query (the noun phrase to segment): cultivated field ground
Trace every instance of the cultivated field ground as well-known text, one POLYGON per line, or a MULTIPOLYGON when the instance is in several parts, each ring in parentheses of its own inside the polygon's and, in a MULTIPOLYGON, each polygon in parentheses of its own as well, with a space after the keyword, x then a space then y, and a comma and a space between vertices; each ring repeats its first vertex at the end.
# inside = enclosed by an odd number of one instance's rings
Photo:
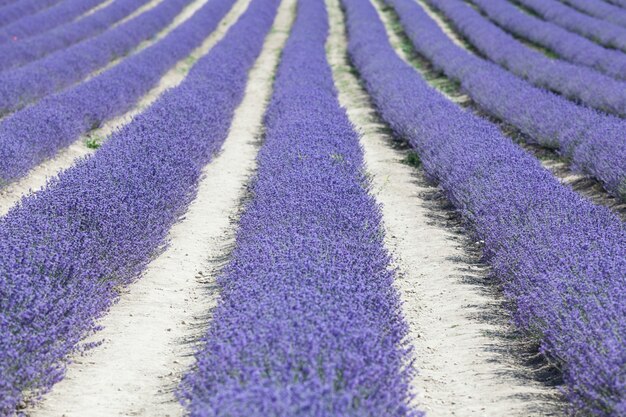
POLYGON ((626 417, 626 0, 0 0, 0 416, 75 417, 141 416, 148 417, 318 417, 577 416, 626 417))

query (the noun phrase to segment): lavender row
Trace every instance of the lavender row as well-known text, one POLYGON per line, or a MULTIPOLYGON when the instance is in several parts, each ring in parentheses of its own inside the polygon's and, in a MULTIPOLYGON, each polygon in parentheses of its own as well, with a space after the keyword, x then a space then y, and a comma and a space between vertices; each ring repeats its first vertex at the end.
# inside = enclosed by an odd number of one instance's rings
POLYGON ((141 42, 154 36, 171 22, 191 0, 168 0, 160 3, 152 9, 128 21, 97 36, 51 54, 27 65, 0 73, 0 115, 20 108, 31 102, 76 83, 114 59, 128 53, 141 42))
POLYGON ((614 196, 626 201, 626 142, 623 137, 626 126, 626 121, 575 104, 559 96, 536 87, 506 71, 497 65, 482 59, 457 46, 421 8, 411 0, 386 0, 397 12, 407 34, 418 53, 428 59, 436 69, 443 71, 447 77, 460 83, 462 89, 485 111, 519 129, 525 134, 523 138, 531 143, 555 149, 570 161, 573 169, 595 178, 614 196))
POLYGON ((115 0, 113 3, 90 15, 71 23, 65 24, 39 35, 33 36, 18 42, 11 42, 0 46, 0 72, 13 68, 24 65, 30 62, 43 57, 57 50, 65 48, 83 40, 99 34, 135 11, 150 0, 115 0))
POLYGON ((393 274, 389 269, 389 257, 383 246, 381 216, 375 200, 369 194, 358 137, 336 98, 331 71, 325 57, 325 42, 328 26, 323 0, 300 1, 292 33, 282 54, 273 97, 266 115, 266 137, 258 158, 259 170, 251 191, 254 197, 241 219, 234 254, 219 281, 222 291, 203 349, 197 355, 197 367, 183 382, 183 394, 191 416, 398 416, 417 415, 407 408, 407 381, 409 373, 405 366, 407 351, 402 342, 407 330, 401 315, 398 295, 393 286, 393 274))
POLYGON ((541 351, 559 364, 564 376, 566 391, 574 409, 596 416, 620 416, 626 414, 626 386, 624 344, 626 337, 626 284, 626 225, 605 207, 596 206, 561 184, 531 156, 502 135, 497 127, 454 104, 429 86, 410 65, 400 59, 389 44, 385 29, 368 0, 343 0, 348 12, 349 52, 383 119, 418 152, 427 174, 441 186, 450 201, 473 229, 477 239, 484 240, 484 256, 502 283, 505 294, 512 302, 515 321, 531 338, 540 342, 541 351))
POLYGON ((21 18, 40 11, 60 2, 60 0, 20 0, 6 5, 0 8, 0 27, 4 26, 21 18))
POLYGON ((546 20, 553 22, 566 29, 586 37, 595 42, 607 47, 618 49, 626 52, 626 28, 587 15, 571 8, 563 4, 556 0, 510 0, 539 15, 546 20))
POLYGON ((529 48, 495 25, 467 4, 460 0, 425 0, 447 17, 459 31, 465 37, 486 57, 506 68, 510 71, 540 87, 557 92, 573 100, 609 113, 614 113, 626 117, 626 82, 617 80, 587 67, 575 65, 565 61, 549 58, 540 52, 529 48))
POLYGON ((126 111, 134 105, 138 99, 156 85, 165 72, 195 49, 214 29, 233 4, 234 0, 211 0, 187 20, 157 43, 126 59, 117 65, 89 80, 59 93, 46 97, 37 103, 11 115, 0 124, 0 184, 8 182, 27 173, 28 170, 73 142, 83 133, 99 125, 104 121, 126 111))
POLYGON ((105 0, 65 0, 53 6, 38 13, 26 17, 0 28, 0 44, 8 42, 18 42, 23 39, 46 31, 54 28, 62 24, 73 20, 103 2, 105 0))
POLYGON ((626 26, 626 10, 611 4, 602 0, 560 0, 564 3, 572 7, 590 15, 622 26, 626 26))
POLYGON ((626 79, 626 55, 619 51, 605 48, 583 37, 568 31, 555 24, 543 20, 523 12, 505 0, 470 0, 473 4, 477 5, 489 18, 501 27, 517 36, 527 39, 552 51, 562 58, 574 63, 590 67, 619 79, 626 79))
POLYGON ((118 132, 91 158, 83 160, 51 181, 45 189, 26 198, 0 220, 0 361, 0 414, 5 415, 11 412, 26 390, 31 393, 45 390, 63 377, 64 358, 79 347, 79 342, 88 332, 97 330, 94 320, 102 315, 116 298, 120 287, 133 280, 163 245, 169 228, 177 221, 192 198, 203 167, 219 149, 227 134, 234 111, 243 94, 249 70, 260 50, 274 10, 273 1, 255 1, 254 5, 217 45, 195 65, 181 85, 166 92, 155 104, 118 132))

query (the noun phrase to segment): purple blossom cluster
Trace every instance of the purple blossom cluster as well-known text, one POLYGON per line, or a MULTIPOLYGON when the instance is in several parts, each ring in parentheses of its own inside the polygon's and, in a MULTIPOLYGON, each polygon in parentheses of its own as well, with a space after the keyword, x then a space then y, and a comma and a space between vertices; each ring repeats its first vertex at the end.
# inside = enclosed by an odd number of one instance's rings
POLYGON ((473 4, 477 5, 489 18, 501 27, 517 36, 527 39, 556 53, 559 57, 580 65, 584 65, 605 73, 615 78, 626 79, 626 54, 619 51, 605 48, 579 35, 568 31, 553 23, 548 22, 523 12, 506 0, 470 0, 473 4))
POLYGON ((611 113, 626 116, 626 82, 615 79, 587 67, 548 57, 540 52, 526 46, 488 20, 466 3, 460 0, 427 0, 427 2, 446 16, 460 33, 470 41, 472 45, 489 59, 508 69, 508 70, 540 87, 557 92, 577 102, 611 113))
POLYGON ((577 105, 562 97, 533 86, 493 63, 484 60, 456 45, 413 0, 386 0, 397 12, 406 33, 419 54, 425 57, 448 77, 460 83, 462 89, 485 111, 525 132, 523 139, 548 148, 554 148, 570 161, 574 169, 599 180, 611 194, 626 201, 626 143, 623 136, 626 129, 626 121, 577 105))
POLYGON ((620 26, 582 13, 563 4, 556 0, 511 0, 514 2, 526 8, 539 15, 546 20, 553 22, 566 29, 586 37, 603 46, 622 50, 626 52, 626 29, 620 26))
POLYGON ((0 220, 0 415, 10 414, 25 392, 42 392, 63 377, 65 356, 77 349, 79 342, 88 332, 96 330, 95 319, 102 315, 116 298, 120 287, 135 279, 151 258, 163 247, 170 226, 178 220, 193 197, 203 167, 219 149, 227 135, 234 111, 243 96, 249 70, 259 53, 275 7, 255 8, 232 27, 224 39, 194 66, 181 85, 168 91, 152 106, 115 134, 93 157, 82 160, 50 182, 46 188, 25 198, 0 220))
POLYGON ((31 102, 76 83, 114 59, 125 55, 141 42, 154 36, 175 18, 174 17, 192 0, 168 0, 124 23, 101 34, 32 62, 24 66, 0 73, 0 115, 20 108, 31 102))
POLYGON ((389 256, 384 248, 379 206, 368 192, 369 184, 364 174, 363 157, 358 138, 344 111, 339 105, 325 51, 328 22, 323 0, 299 2, 295 23, 283 52, 266 118, 265 141, 258 157, 259 168, 251 190, 253 197, 240 221, 235 250, 224 272, 218 279, 222 298, 213 314, 205 345, 197 355, 197 368, 184 379, 181 395, 192 417, 225 416, 398 416, 421 415, 408 409, 408 350, 403 340, 407 330, 400 312, 399 297, 393 286, 393 273, 389 268, 389 256))
POLYGON ((7 117, 0 125, 0 184, 8 182, 25 174, 28 170, 78 139, 79 135, 99 125, 104 121, 126 111, 144 94, 157 83, 164 73, 198 46, 217 26, 219 22, 232 6, 234 0, 210 0, 192 16, 157 43, 134 55, 127 58, 117 65, 89 80, 56 94, 51 95, 34 104, 7 117))
POLYGON ((432 179, 437 181, 450 201, 473 229, 477 239, 484 240, 484 256, 502 283, 505 295, 512 301, 515 321, 530 337, 540 341, 541 350, 559 365, 563 373, 567 395, 579 414, 614 417, 626 415, 626 357, 624 348, 626 336, 626 226, 607 208, 595 205, 561 184, 531 156, 502 135, 496 126, 454 104, 429 86, 410 65, 401 60, 389 44, 385 29, 368 0, 344 0, 348 18, 349 49, 352 59, 380 113, 399 137, 406 139, 419 154, 425 170, 432 179))
POLYGON ((0 27, 4 26, 26 16, 30 15, 54 5, 55 4, 60 2, 60 0, 22 0, 11 2, 0 8, 0 27))
POLYGON ((572 7, 597 18, 605 20, 622 26, 626 26, 626 10, 601 0, 560 0, 564 3, 572 7))
POLYGON ((40 12, 26 17, 0 28, 0 44, 8 42, 15 42, 33 35, 39 34, 73 20, 103 2, 105 0, 66 0, 40 12))
POLYGON ((23 65, 43 57, 57 50, 66 48, 82 40, 95 36, 129 15, 148 2, 150 0, 115 0, 114 2, 90 15, 73 22, 62 25, 41 34, 6 44, 0 45, 0 72, 23 65))

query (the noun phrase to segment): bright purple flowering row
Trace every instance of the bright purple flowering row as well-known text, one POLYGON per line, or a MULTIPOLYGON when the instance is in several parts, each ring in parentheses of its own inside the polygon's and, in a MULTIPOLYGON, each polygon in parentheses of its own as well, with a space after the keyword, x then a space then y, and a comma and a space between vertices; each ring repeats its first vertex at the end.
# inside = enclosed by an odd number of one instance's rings
POLYGON ((407 408, 407 387, 406 348, 402 343, 406 330, 382 238, 380 212, 374 199, 367 193, 368 183, 363 172, 363 158, 357 135, 337 100, 330 68, 326 60, 325 46, 328 24, 323 0, 299 1, 297 16, 291 35, 283 52, 275 83, 274 95, 266 116, 266 137, 258 158, 259 170, 251 190, 253 197, 240 221, 235 252, 219 281, 222 290, 220 303, 214 312, 204 348, 197 354, 197 368, 184 380, 182 394, 192 417, 225 416, 397 416, 420 415, 407 408))
POLYGON ((610 113, 626 116, 626 82, 620 81, 584 66, 580 66, 561 60, 549 58, 540 52, 526 46, 498 27, 461 0, 427 0, 428 3, 437 9, 448 18, 459 31, 465 37, 485 56, 519 76, 528 80, 537 86, 560 93, 573 100, 610 113))
POLYGON ((473 4, 477 5, 487 16, 501 27, 517 36, 524 38, 549 49, 564 59, 580 65, 584 65, 605 73, 615 78, 626 79, 626 54, 619 51, 605 48, 581 36, 566 30, 555 24, 543 20, 523 12, 506 0, 470 0, 473 4))
POLYGON ((108 63, 115 58, 125 55, 141 42, 154 36, 171 22, 174 18, 192 0, 168 0, 160 3, 153 8, 120 25, 97 36, 51 54, 27 65, 0 73, 0 114, 10 112, 44 96, 72 85, 108 63))
POLYGON ((0 183, 5 183, 25 174, 28 170, 78 139, 79 135, 99 125, 104 121, 128 110, 143 95, 156 84, 166 71, 190 53, 213 31, 235 0, 211 0, 191 17, 157 43, 134 55, 127 58, 115 66, 93 78, 54 95, 49 96, 34 104, 7 117, 0 125, 0 183))
POLYGON ((556 0, 510 0, 521 5, 536 13, 546 20, 553 22, 566 29, 586 37, 604 46, 626 51, 626 28, 590 16, 573 9, 563 4, 556 0))
POLYGON ((595 205, 561 184, 530 155, 502 135, 497 127, 454 104, 429 86, 410 65, 401 60, 389 44, 385 29, 368 0, 343 0, 348 12, 349 52, 381 115, 398 135, 406 140, 419 154, 427 175, 437 181, 449 199, 484 243, 484 255, 503 285, 506 296, 513 301, 516 323, 541 343, 541 349, 561 365, 568 395, 574 409, 596 416, 626 416, 626 358, 624 348, 626 335, 626 225, 607 208, 595 205))
POLYGON ((38 13, 26 17, 0 28, 0 43, 15 42, 33 35, 39 34, 73 20, 105 0, 65 0, 53 6, 38 13))
POLYGON ((575 104, 562 97, 533 86, 495 64, 480 58, 453 43, 431 18, 413 0, 385 0, 394 6, 408 36, 419 53, 431 61, 433 65, 448 77, 460 83, 462 88, 482 109, 516 127, 527 135, 523 138, 543 146, 556 149, 571 162, 574 169, 599 180, 610 193, 626 201, 626 143, 624 136, 626 121, 575 104))
POLYGON ((622 26, 626 26, 626 10, 611 4, 602 0, 561 0, 562 2, 571 6, 590 15, 622 26))
POLYGON ((150 0, 115 0, 113 3, 90 15, 71 23, 65 24, 39 35, 27 38, 18 42, 11 42, 0 46, 0 72, 23 65, 40 58, 60 49, 63 49, 80 41, 96 35, 108 29, 117 22, 129 15, 150 0))
POLYGON ((0 8, 0 27, 4 26, 21 18, 30 15, 54 5, 55 4, 60 2, 60 0, 21 0, 19 1, 15 1, 0 8))
MULTIPOLYGON (((132 281, 162 246, 172 224, 177 221, 194 195, 203 167, 219 149, 227 134, 234 111, 243 94, 249 70, 261 48, 264 35, 269 26, 266 15, 272 12, 257 9, 234 26, 222 41, 194 66, 182 84, 166 92, 155 104, 118 132, 91 158, 82 160, 48 184, 47 188, 26 198, 0 220, 0 415, 9 414, 23 395, 23 390, 36 391, 47 388, 63 377, 65 355, 75 350, 82 337, 94 328, 94 320, 108 308, 116 297, 120 286, 132 281)), ((224 0, 208 0, 214 4, 224 0)))

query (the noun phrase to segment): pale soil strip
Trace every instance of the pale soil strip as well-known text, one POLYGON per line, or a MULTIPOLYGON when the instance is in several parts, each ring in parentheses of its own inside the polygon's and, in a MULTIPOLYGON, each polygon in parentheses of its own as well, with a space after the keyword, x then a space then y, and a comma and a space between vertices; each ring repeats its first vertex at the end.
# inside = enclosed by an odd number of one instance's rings
POLYGON ((206 317, 216 303, 215 275, 217 267, 208 260, 225 256, 234 239, 234 222, 238 216, 240 202, 246 194, 245 185, 254 168, 262 127, 262 119, 272 88, 272 78, 293 18, 295 0, 287 0, 282 3, 272 32, 267 39, 261 55, 251 72, 244 100, 238 108, 222 152, 206 168, 195 199, 182 220, 171 229, 168 249, 149 264, 142 278, 127 288, 118 302, 100 322, 105 328, 89 340, 104 340, 103 344, 78 358, 69 366, 67 375, 29 415, 34 416, 104 416, 180 416, 185 412, 175 399, 173 392, 183 374, 193 363, 197 337, 203 334, 206 317))
POLYGON ((434 20, 436 23, 442 30, 454 43, 463 48, 466 48, 466 45, 462 37, 457 34, 444 20, 440 15, 435 12, 422 0, 415 0, 430 18, 434 20))
POLYGON ((130 14, 114 24, 107 30, 109 30, 126 22, 147 11, 153 8, 164 0, 153 0, 142 6, 130 14))
POLYGON ((501 324, 478 319, 479 315, 500 310, 500 301, 491 296, 479 286, 462 281, 461 274, 481 280, 484 267, 458 260, 467 257, 460 241, 449 231, 435 223, 432 218, 438 214, 422 197, 433 192, 434 188, 416 180, 415 170, 402 162, 403 154, 391 148, 392 138, 376 117, 376 112, 356 77, 350 70, 346 49, 345 31, 337 0, 327 0, 331 19, 331 31, 328 49, 341 104, 346 107, 349 117, 361 134, 367 169, 372 176, 374 194, 382 206, 383 218, 386 230, 386 244, 393 256, 398 272, 397 284, 403 304, 403 312, 410 328, 409 341, 415 349, 416 366, 420 372, 412 382, 412 388, 418 395, 412 406, 428 412, 428 416, 472 415, 477 416, 533 416, 546 414, 550 408, 543 398, 555 396, 555 391, 536 383, 516 376, 522 369, 496 351, 502 350, 502 341, 489 333, 507 333, 501 324))
POLYGON ((79 16, 69 23, 74 22, 79 20, 94 13, 111 4, 115 0, 106 0, 98 5, 79 16))
MULTIPOLYGON (((137 54, 148 47, 153 45, 166 36, 189 18, 209 0, 195 0, 183 8, 183 9, 165 28, 160 31, 153 37, 143 41, 125 55, 114 59, 104 66, 96 70, 90 74, 83 80, 80 82, 84 82, 119 64, 121 61, 130 56, 137 54)), ((165 0, 158 0, 160 1, 150 3, 150 9, 165 0)))
POLYGON ((119 116, 107 121, 100 127, 91 131, 67 147, 58 152, 56 156, 35 167, 24 177, 13 182, 0 191, 0 216, 6 214, 20 199, 31 191, 35 191, 46 185, 49 178, 56 176, 60 172, 72 166, 78 158, 89 156, 96 151, 85 144, 87 140, 94 140, 100 143, 114 132, 132 121, 134 117, 140 113, 158 99, 163 92, 180 84, 195 61, 207 53, 226 33, 248 6, 250 0, 238 0, 233 7, 219 24, 214 32, 206 38, 206 40, 187 57, 179 62, 163 76, 158 84, 138 101, 134 108, 119 116))

